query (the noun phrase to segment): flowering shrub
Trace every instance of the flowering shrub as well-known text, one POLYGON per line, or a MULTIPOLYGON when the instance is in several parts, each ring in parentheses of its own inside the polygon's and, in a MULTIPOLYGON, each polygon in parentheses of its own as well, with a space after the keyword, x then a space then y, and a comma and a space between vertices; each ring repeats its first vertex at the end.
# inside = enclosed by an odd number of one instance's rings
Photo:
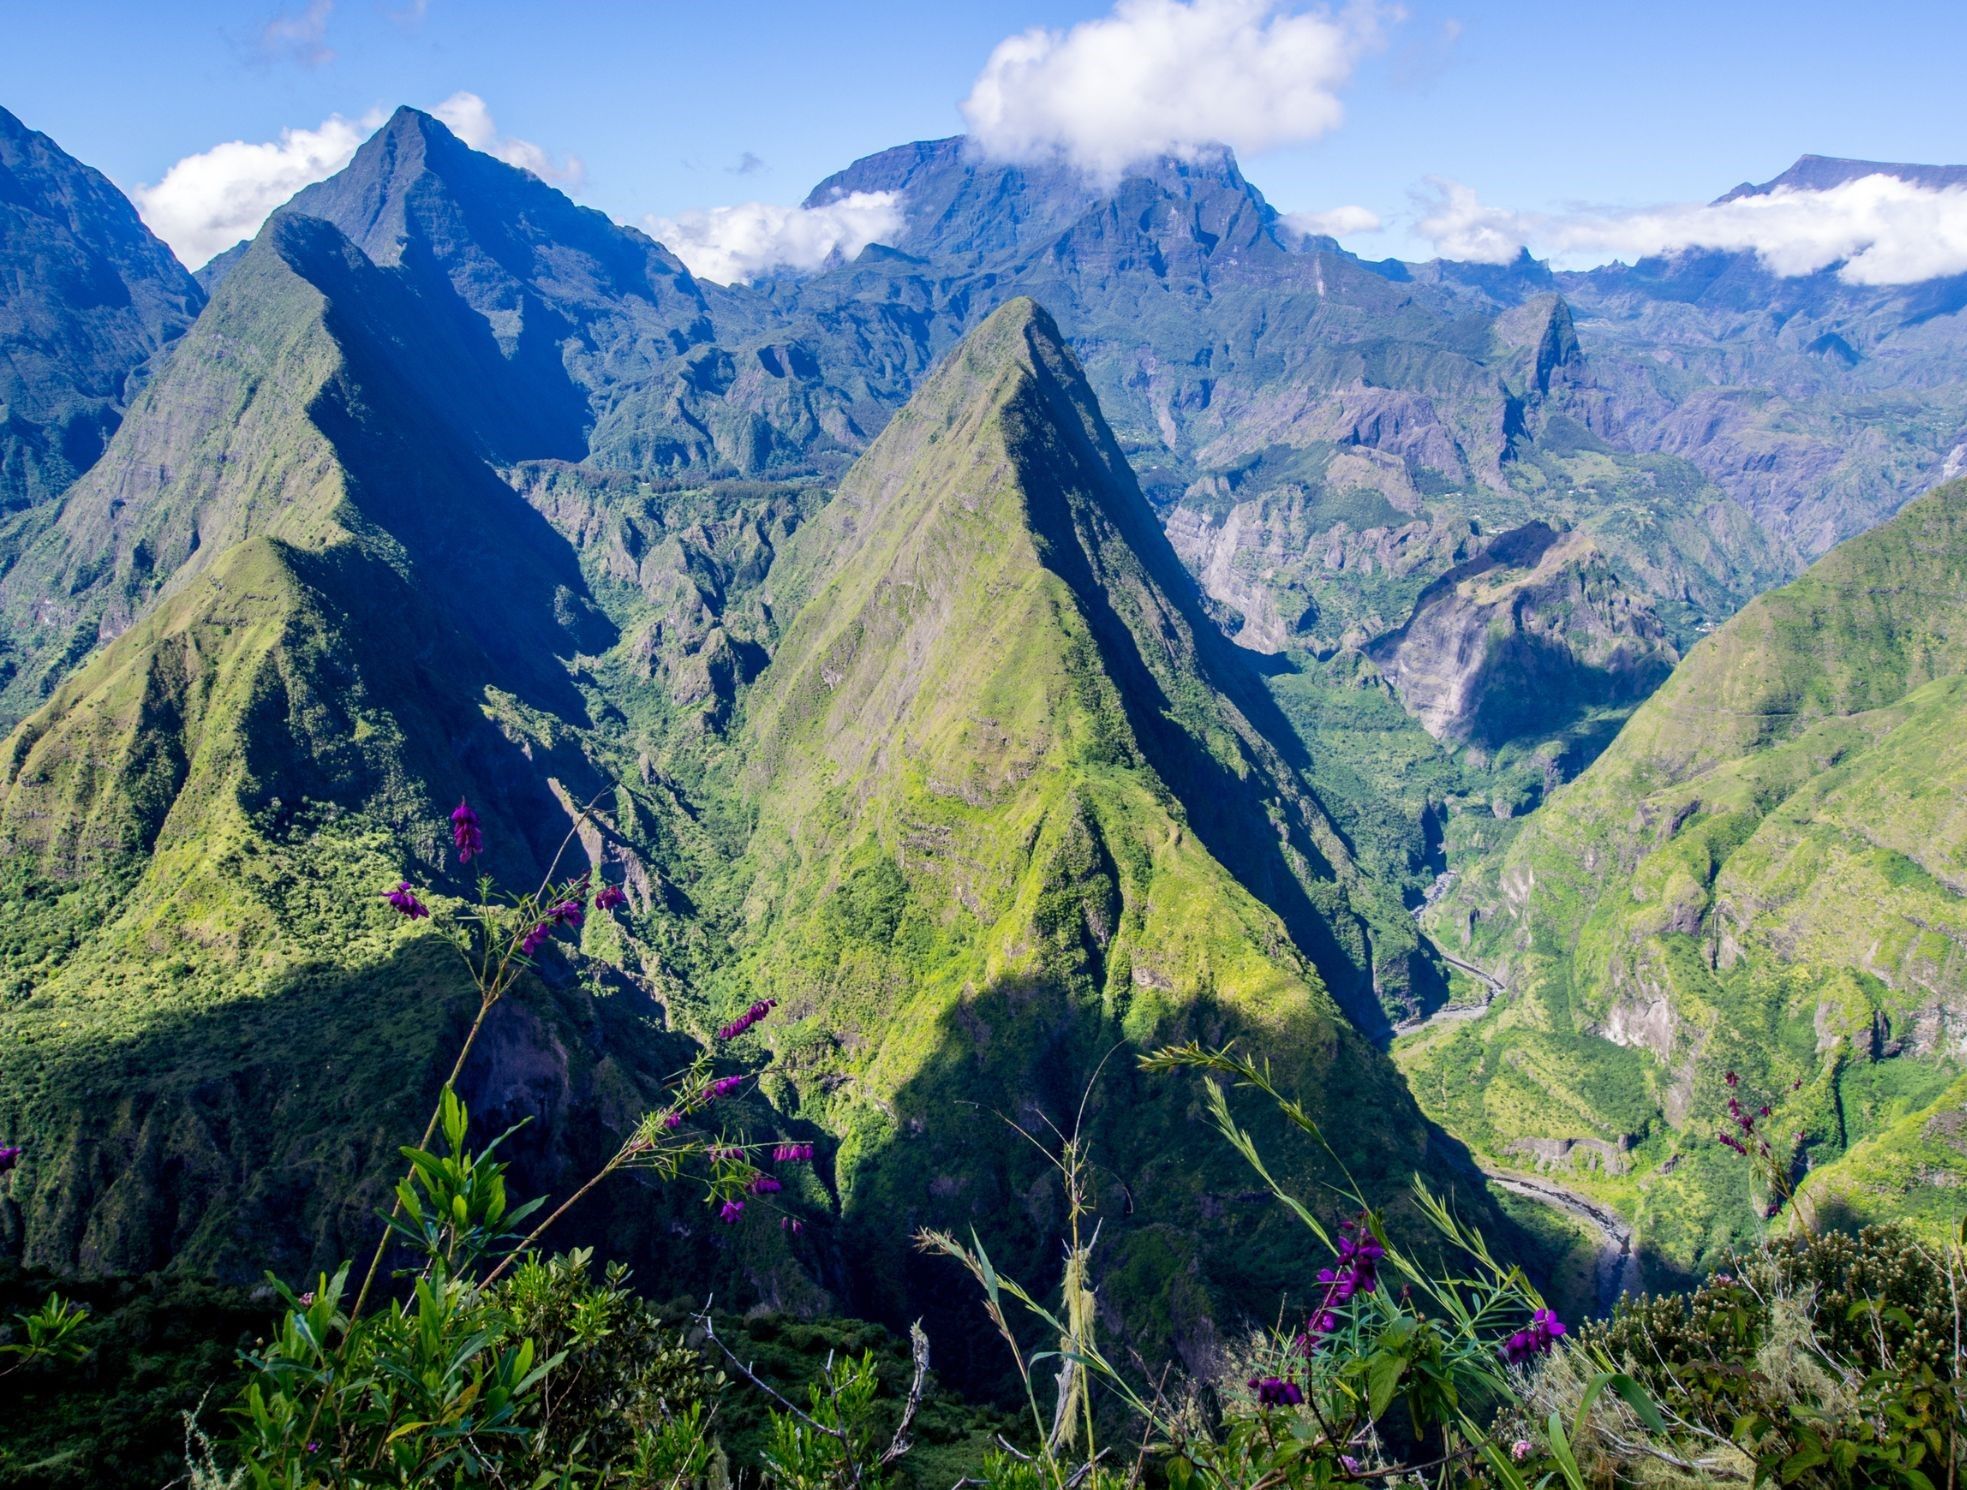
MULTIPOLYGON (((1799 1220, 1806 1228, 1812 1223, 1798 1209, 1799 1198, 1797 1184, 1804 1166, 1808 1133, 1798 1130, 1789 1135, 1779 1131, 1775 1109, 1766 1101, 1758 1103, 1752 1095, 1745 1101, 1740 1076, 1731 1069, 1723 1077, 1728 1093, 1725 1104, 1726 1116, 1716 1135, 1716 1142, 1747 1163, 1757 1203, 1765 1219, 1773 1220, 1787 1210, 1797 1211, 1799 1220)), ((1801 1089, 1801 1080, 1792 1084, 1791 1092, 1801 1089)))

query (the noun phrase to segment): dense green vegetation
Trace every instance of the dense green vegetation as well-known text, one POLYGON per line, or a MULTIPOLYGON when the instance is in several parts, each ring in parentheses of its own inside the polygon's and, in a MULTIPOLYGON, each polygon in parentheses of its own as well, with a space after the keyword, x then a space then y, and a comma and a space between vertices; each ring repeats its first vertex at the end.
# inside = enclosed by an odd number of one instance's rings
POLYGON ((1708 1141, 1723 1067, 1781 1098, 1776 1120, 1807 1152, 1807 1195, 1858 1214, 1944 1228, 1955 1209, 1932 1180, 1959 1173, 1957 1026, 1962 997, 1962 758, 1956 747, 1967 694, 1967 488, 1953 483, 1913 503, 1893 521, 1834 550, 1795 583, 1760 599, 1697 648, 1599 760, 1513 835, 1466 831, 1461 846, 1480 851, 1429 919, 1444 944, 1502 976, 1512 994, 1485 1020, 1432 1033, 1402 1057, 1424 1106, 1499 1164, 1581 1137, 1629 1151, 1586 1171, 1583 1180, 1630 1211, 1663 1258, 1690 1264, 1746 1234, 1746 1209, 1724 1202, 1725 1154, 1708 1141))

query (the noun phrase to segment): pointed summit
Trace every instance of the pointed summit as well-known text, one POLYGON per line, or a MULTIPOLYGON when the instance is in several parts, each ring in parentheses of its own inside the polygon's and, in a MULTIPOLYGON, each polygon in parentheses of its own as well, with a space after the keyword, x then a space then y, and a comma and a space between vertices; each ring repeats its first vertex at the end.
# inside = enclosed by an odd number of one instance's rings
MULTIPOLYGON (((1332 998, 1364 987, 1365 938, 1347 899, 1354 877, 1315 799, 1251 721, 1262 699, 1206 621, 1051 316, 1022 298, 1000 308, 952 352, 845 479, 833 502, 795 539, 772 593, 786 630, 747 704, 745 793, 759 814, 746 865, 754 914, 732 982, 780 998, 813 1119, 848 1134, 841 1185, 873 1263, 866 1285, 896 1314, 934 1304, 909 1288, 888 1218, 904 1210, 926 1225, 999 1224, 1038 1176, 964 1105, 1016 1093, 1036 1111, 1069 1111, 1105 1052, 1184 1038, 1252 1035, 1344 1139, 1375 1151, 1360 1172, 1402 1174, 1424 1163, 1425 1137, 1393 1070, 1332 998), (965 1175, 961 1190, 935 1190, 936 1174, 965 1175)), ((1120 1254, 1170 1236, 1207 1279, 1221 1260, 1206 1208, 1156 1181, 1183 1104, 1119 1059, 1106 1066, 1091 1120, 1102 1162, 1134 1198, 1107 1211, 1120 1254)))

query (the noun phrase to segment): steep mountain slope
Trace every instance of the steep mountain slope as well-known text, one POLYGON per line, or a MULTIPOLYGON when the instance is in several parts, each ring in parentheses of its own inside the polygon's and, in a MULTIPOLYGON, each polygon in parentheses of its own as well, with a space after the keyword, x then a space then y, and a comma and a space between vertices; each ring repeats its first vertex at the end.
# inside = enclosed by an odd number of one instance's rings
MULTIPOLYGON (((154 354, 181 333, 203 305, 204 295, 167 248, 145 228, 131 204, 108 180, 0 107, 0 513, 48 500, 94 462, 128 402, 137 373, 154 354)), ((9 555, 0 539, 0 569, 9 555)))
POLYGON ((1651 692, 1677 659, 1659 621, 1605 560, 1594 541, 1575 530, 1561 533, 1538 521, 1500 535, 1424 590, 1410 619, 1366 648, 1415 718, 1437 739, 1485 746, 1573 727, 1597 712, 1622 712, 1651 692))
MULTIPOLYGON (((571 550, 486 462, 505 411, 472 343, 397 270, 376 267, 325 221, 291 215, 271 223, 222 283, 212 312, 146 393, 39 553, 54 567, 101 551, 94 569, 65 570, 79 619, 117 632, 0 749, 0 856, 7 863, 0 1119, 40 1147, 0 1218, 9 1249, 46 1265, 112 1271, 171 1267, 241 1276, 332 1261, 367 1229, 376 1188, 458 1033, 460 978, 443 943, 393 926, 375 891, 409 869, 447 883, 436 825, 461 792, 498 825, 495 871, 530 883, 565 830, 568 806, 623 778, 581 852, 640 863, 644 835, 680 833, 665 802, 593 738, 579 659, 615 643, 571 550)), ((511 1009, 470 1086, 486 1118, 551 1117, 525 1159, 529 1184, 552 1182, 592 1158, 677 1060, 676 1041, 659 1031, 632 939, 613 938, 620 998, 596 1005, 559 969, 511 1009)), ((661 892, 640 867, 631 878, 640 905, 661 892)))
POLYGON ((1602 1156, 1609 1186, 1675 1260, 1690 1261, 1747 1219, 1741 1177, 1711 1138, 1725 1067, 1777 1099, 1772 1133, 1801 1132, 1796 1162, 1822 1172, 1811 1184, 1865 1214, 1936 1215, 1967 1164, 1944 1094, 1967 1060, 1967 767, 1957 743, 1967 723, 1967 483, 1954 482, 1916 501, 1883 526, 1837 547, 1795 583, 1759 599, 1695 649, 1596 762, 1441 899, 1428 922, 1445 947, 1495 973, 1510 990, 1492 1015, 1442 1034, 1408 1057, 1421 1100, 1459 1134, 1492 1154, 1544 1159, 1602 1156))
POLYGON ((1254 1041, 1324 1120, 1357 1174, 1380 1186, 1425 1163, 1426 1133, 1387 1062, 1342 1014, 1329 990, 1358 984, 1359 933, 1347 908, 1344 851, 1301 783, 1244 711, 1264 706, 1232 650, 1212 636, 1056 325, 1028 299, 999 309, 924 383, 773 572, 772 605, 792 618, 744 708, 745 789, 757 799, 741 957, 722 981, 735 1001, 766 994, 782 1001, 769 1029, 784 1099, 842 1136, 836 1179, 875 1307, 917 1307, 901 1255, 913 1225, 989 1226, 993 1248, 1049 1268, 1061 1218, 1042 1160, 991 1112, 1041 1133, 1044 1119, 1065 1125, 1111 1050, 1088 1110, 1104 1220, 1103 1269, 1142 1324, 1197 1345, 1212 1302, 1284 1284, 1288 1242, 1261 1213, 1236 1213, 1234 1169, 1182 1134, 1194 1092, 1134 1072, 1125 1051, 1183 1037, 1254 1041), (1219 1246, 1235 1213, 1236 1257, 1219 1246))

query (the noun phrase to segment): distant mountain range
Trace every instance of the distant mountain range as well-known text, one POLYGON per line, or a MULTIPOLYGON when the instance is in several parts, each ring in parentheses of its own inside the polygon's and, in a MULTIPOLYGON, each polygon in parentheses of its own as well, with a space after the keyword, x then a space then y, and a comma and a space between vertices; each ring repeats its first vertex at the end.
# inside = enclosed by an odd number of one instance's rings
MULTIPOLYGON (((1151 164, 1106 190, 1063 170, 996 166, 945 139, 869 156, 814 190, 900 192, 904 229, 850 261, 728 288, 697 280, 675 255, 407 110, 192 281, 102 178, 0 114, 0 509, 0 1131, 33 1132, 43 1153, 0 1205, 0 1244, 41 1264, 98 1271, 294 1268, 346 1248, 455 1017, 438 951, 374 898, 403 872, 461 892, 434 825, 462 792, 482 807, 501 875, 537 876, 577 801, 601 802, 581 850, 632 897, 621 929, 599 923, 499 1023, 468 1095, 489 1120, 541 1117, 514 1150, 527 1182, 549 1183, 630 1118, 680 1048, 768 989, 777 1066, 760 1099, 823 1143, 814 1241, 729 1242, 670 1277, 899 1318, 925 1300, 899 1245, 913 1223, 1010 1225, 1029 1259, 1052 1256, 1034 1170, 967 1103, 1062 1114, 1108 1049, 1188 1036, 1261 1045, 1363 1176, 1392 1196, 1414 1169, 1468 1189, 1491 1167, 1630 1153, 1607 1195, 1645 1217, 1714 1058, 1689 1030, 1750 1030, 1799 948, 1792 869, 1731 852, 1800 813, 1804 782, 1747 794, 1686 904, 1741 870, 1725 969, 1714 909, 1640 926, 1650 829, 1688 779, 1635 761, 1679 700, 1753 688, 1775 652, 1735 640, 1875 556, 1914 599, 1852 611, 1868 657, 1784 622, 1797 698, 1861 663, 1870 692, 1824 706, 1878 750, 1932 713, 1952 657, 1938 642, 1951 487, 1877 526, 1967 460, 1967 280, 1886 289, 1772 276, 1748 256, 1699 254, 1594 271, 1366 261, 1288 227, 1226 155, 1151 164), (1391 1026, 1450 997, 1458 963, 1495 970, 1509 994, 1457 1033, 1504 1063, 1495 1111, 1453 1091, 1435 1032, 1388 1059, 1391 1026)), ((1111 1241, 1157 1330, 1201 1350, 1214 1319, 1289 1281, 1289 1248, 1250 1236, 1229 1175, 1187 1155, 1185 1099, 1113 1062, 1095 1106, 1111 1241)), ((1959 1052, 1893 1035, 1846 1043, 1825 1093, 1879 1104, 1839 1131, 1851 1176, 1864 1141, 1892 1142, 1959 1052)), ((1808 954, 1894 1030, 1951 1018, 1951 954, 1864 952, 1825 933, 1808 954)), ((634 1196, 579 1223, 668 1268, 670 1212, 634 1196)), ((1739 1221, 1722 1192, 1675 1181, 1700 1220, 1658 1242, 1683 1262, 1739 1221)), ((1901 844, 1904 916, 1942 924, 1953 873, 1901 844)), ((1856 167, 1805 157, 1799 183, 1856 167)), ((1813 795, 1807 833, 1846 810, 1813 795)))

